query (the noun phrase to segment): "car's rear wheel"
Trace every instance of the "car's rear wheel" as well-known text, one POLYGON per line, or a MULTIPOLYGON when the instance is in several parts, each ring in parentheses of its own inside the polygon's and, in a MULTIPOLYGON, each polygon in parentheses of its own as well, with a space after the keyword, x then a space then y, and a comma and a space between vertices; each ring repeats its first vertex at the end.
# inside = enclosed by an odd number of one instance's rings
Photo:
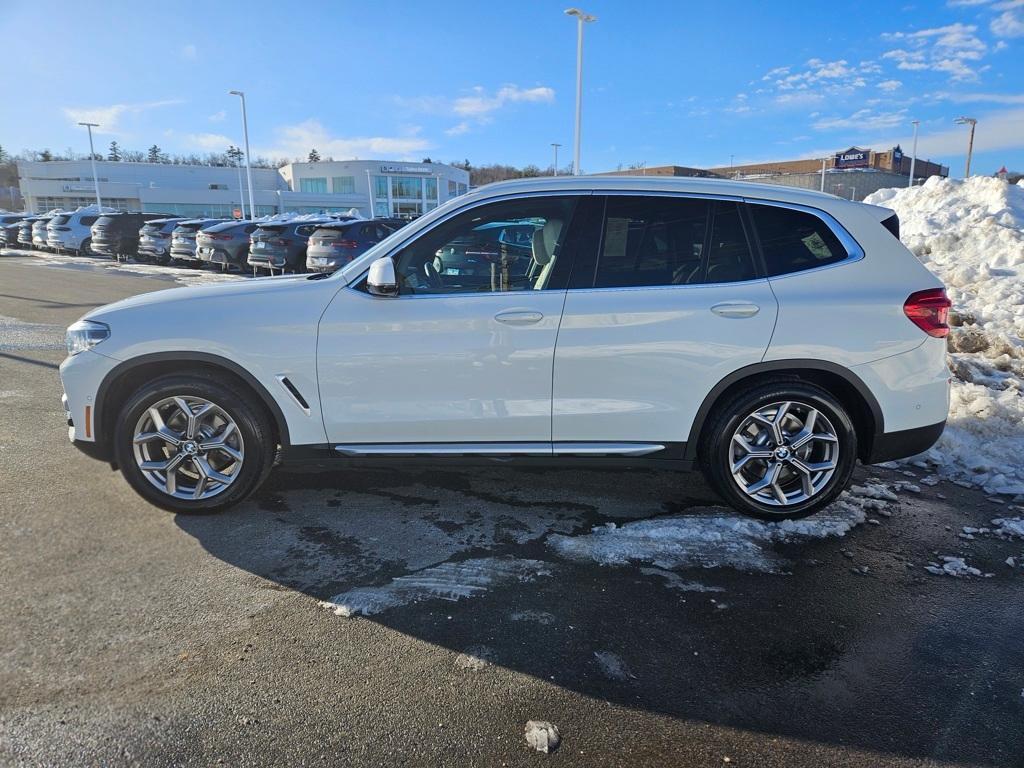
POLYGON ((268 416, 250 395, 216 378, 198 374, 194 376, 167 376, 145 385, 130 398, 119 415, 114 433, 116 458, 123 474, 133 489, 153 504, 175 512, 202 513, 217 511, 242 501, 260 486, 269 472, 276 447, 268 416))
POLYGON ((764 519, 794 519, 808 516, 835 500, 848 484, 856 462, 857 438, 851 419, 841 404, 825 390, 813 384, 794 381, 761 386, 733 397, 714 411, 701 446, 701 460, 708 482, 731 506, 747 514, 764 519))

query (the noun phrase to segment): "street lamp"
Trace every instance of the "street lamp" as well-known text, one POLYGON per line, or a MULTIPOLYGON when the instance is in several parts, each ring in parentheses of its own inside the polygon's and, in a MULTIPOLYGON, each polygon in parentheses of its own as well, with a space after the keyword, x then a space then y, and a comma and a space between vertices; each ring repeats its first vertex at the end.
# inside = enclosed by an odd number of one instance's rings
POLYGON ((247 128, 247 120, 245 96, 244 92, 236 90, 231 90, 228 95, 235 95, 240 97, 243 123, 243 129, 246 158, 246 170, 248 187, 249 207, 250 217, 255 221, 256 215, 256 211, 254 203, 249 140, 247 128))
POLYGON ((596 17, 586 13, 577 8, 570 8, 565 11, 565 14, 576 17, 578 26, 577 45, 577 69, 574 153, 573 168, 573 175, 580 175, 580 170, 581 120, 582 83, 583 31, 584 24, 596 21, 596 17))
POLYGON ((92 127, 99 127, 99 124, 84 122, 79 122, 78 125, 87 127, 89 137, 91 165, 94 179, 94 184, 96 197, 97 213, 102 212, 101 202, 96 165, 95 154, 92 135, 92 127))
POLYGON ((908 183, 908 187, 912 187, 914 182, 914 175, 915 171, 917 147, 919 120, 913 120, 912 122, 913 128, 913 142, 912 157, 908 183))
POLYGON ((558 150, 562 145, 559 143, 551 143, 554 153, 553 177, 558 175, 558 150))
POLYGON ((965 124, 970 125, 968 148, 966 162, 965 178, 970 177, 970 169, 972 156, 975 128, 977 121, 975 118, 962 116, 953 121, 957 124, 965 124))

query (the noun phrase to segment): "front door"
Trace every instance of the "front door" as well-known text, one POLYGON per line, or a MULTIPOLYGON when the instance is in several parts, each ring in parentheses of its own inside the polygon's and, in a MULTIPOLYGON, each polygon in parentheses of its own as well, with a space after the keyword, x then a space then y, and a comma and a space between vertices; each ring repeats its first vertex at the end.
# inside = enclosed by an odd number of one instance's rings
POLYGON ((668 443, 685 443, 697 409, 713 387, 733 370, 762 360, 772 336, 778 305, 769 285, 755 263, 738 202, 673 196, 608 196, 600 230, 588 239, 592 246, 580 250, 567 296, 555 356, 553 396, 553 442, 557 444, 588 441, 668 443))
POLYGON ((522 450, 549 450, 551 435, 552 365, 569 270, 568 255, 562 256, 576 201, 572 196, 541 196, 478 206, 447 219, 421 235, 393 255, 401 287, 398 298, 372 297, 360 283, 340 291, 326 310, 319 327, 318 370, 321 400, 328 439, 338 445, 415 444, 428 453, 432 445, 475 443, 485 452, 488 444, 532 444, 522 450))

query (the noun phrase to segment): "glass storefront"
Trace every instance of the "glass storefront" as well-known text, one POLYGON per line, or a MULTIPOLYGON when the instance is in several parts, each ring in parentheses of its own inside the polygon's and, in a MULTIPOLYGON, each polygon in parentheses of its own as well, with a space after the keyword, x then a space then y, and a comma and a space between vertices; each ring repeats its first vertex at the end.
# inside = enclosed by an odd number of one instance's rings
POLYGON ((301 192, 327 194, 327 177, 319 177, 317 178, 303 178, 299 180, 301 192))
POLYGON ((332 190, 333 194, 346 194, 350 195, 355 194, 355 180, 353 176, 344 176, 340 177, 332 177, 332 190))

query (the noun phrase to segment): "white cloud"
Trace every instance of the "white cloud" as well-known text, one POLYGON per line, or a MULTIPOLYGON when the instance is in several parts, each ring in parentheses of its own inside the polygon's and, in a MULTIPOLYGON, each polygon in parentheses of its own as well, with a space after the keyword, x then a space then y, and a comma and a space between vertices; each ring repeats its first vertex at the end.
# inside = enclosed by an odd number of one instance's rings
POLYGON ((107 106, 85 107, 65 107, 61 109, 67 118, 73 123, 86 122, 98 123, 99 127, 94 130, 96 134, 115 134, 119 132, 121 118, 128 114, 138 114, 153 109, 168 106, 183 104, 182 100, 171 99, 151 102, 131 104, 115 104, 107 106))
POLYGON ((478 86, 473 89, 475 95, 456 98, 452 109, 459 115, 469 117, 479 117, 487 115, 503 107, 506 103, 527 102, 550 102, 554 100, 555 93, 552 88, 544 86, 526 89, 522 89, 514 85, 501 87, 494 96, 489 96, 483 88, 478 86))
POLYGON ((870 108, 861 109, 846 117, 831 117, 818 120, 811 125, 817 131, 857 129, 861 130, 881 130, 893 128, 907 121, 907 110, 902 110, 891 112, 874 112, 870 108))
POLYGON ((223 122, 226 118, 226 110, 221 109, 217 112, 212 114, 207 117, 210 122, 223 122))
POLYGON ((205 150, 213 152, 221 152, 234 142, 228 137, 221 134, 211 133, 199 133, 197 134, 188 134, 186 137, 187 142, 192 145, 197 146, 205 150))
POLYGON ((1000 37, 1024 37, 1024 13, 1012 8, 1005 11, 991 21, 990 26, 992 33, 1000 37))
POLYGON ((936 99, 943 99, 958 103, 989 103, 1009 105, 1024 105, 1024 94, 1002 94, 982 92, 969 92, 965 93, 937 93, 932 95, 936 99))
POLYGON ((463 121, 459 123, 444 131, 447 136, 457 136, 462 135, 470 131, 471 127, 469 121, 463 121))
POLYGON ((180 55, 183 60, 193 61, 197 59, 198 53, 196 45, 191 43, 183 45, 180 51, 180 55))
POLYGON ((877 86, 880 90, 891 93, 897 90, 902 86, 902 81, 894 79, 889 79, 878 83, 877 86))
POLYGON ((977 26, 958 23, 910 32, 882 33, 882 40, 902 42, 905 46, 883 53, 883 59, 896 61, 899 69, 909 71, 919 71, 928 70, 947 74, 952 81, 977 80, 978 71, 966 62, 978 62, 988 52, 988 46, 976 34, 977 26))
POLYGON ((277 141, 273 146, 259 149, 255 154, 270 157, 306 157, 311 148, 316 148, 322 157, 333 157, 337 159, 349 159, 355 157, 393 159, 414 159, 415 154, 431 148, 431 143, 418 135, 418 128, 412 128, 406 135, 390 137, 381 136, 371 137, 344 137, 332 135, 318 120, 310 119, 300 123, 279 128, 277 141))

